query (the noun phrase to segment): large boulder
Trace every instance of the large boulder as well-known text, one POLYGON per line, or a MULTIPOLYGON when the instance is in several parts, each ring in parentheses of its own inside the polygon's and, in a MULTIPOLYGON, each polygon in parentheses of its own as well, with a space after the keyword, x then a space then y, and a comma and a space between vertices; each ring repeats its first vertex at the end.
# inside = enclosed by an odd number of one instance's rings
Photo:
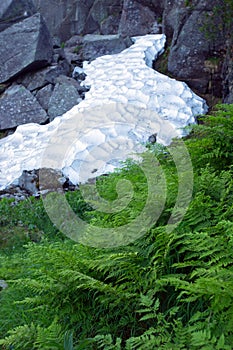
POLYGON ((80 55, 82 58, 82 60, 92 60, 103 55, 114 54, 121 52, 132 44, 131 40, 128 38, 124 38, 121 36, 117 34, 118 35, 96 35, 88 34, 84 36, 83 41, 83 45, 80 51, 80 55))
POLYGON ((5 29, 13 24, 33 15, 36 11, 35 7, 31 0, 4 0, 0 2, 0 31, 5 30, 5 29))
POLYGON ((33 122, 36 123, 45 123, 48 118, 46 112, 42 108, 35 98, 24 86, 15 84, 10 87, 1 95, 0 100, 0 130, 8 129, 17 127, 19 125, 33 122))
POLYGON ((10 79, 15 77, 21 73, 31 70, 38 69, 49 64, 52 58, 52 43, 50 35, 46 25, 41 15, 40 14, 36 14, 28 18, 11 26, 0 33, 0 83, 6 82, 10 79))
POLYGON ((156 18, 155 13, 148 7, 142 4, 141 1, 124 0, 123 9, 121 18, 119 26, 119 33, 124 36, 144 35, 152 32, 155 22, 156 18))
POLYGON ((61 76, 56 79, 56 84, 54 89, 51 95, 48 105, 48 114, 50 118, 52 121, 55 117, 60 116, 69 110, 74 106, 78 104, 82 100, 78 92, 79 86, 80 86, 77 81, 73 79, 65 76, 61 76))

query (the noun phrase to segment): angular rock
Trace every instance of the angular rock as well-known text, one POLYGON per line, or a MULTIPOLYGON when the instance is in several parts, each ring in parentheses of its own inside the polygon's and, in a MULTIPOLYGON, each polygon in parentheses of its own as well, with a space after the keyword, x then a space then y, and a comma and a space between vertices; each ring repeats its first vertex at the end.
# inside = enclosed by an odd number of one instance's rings
POLYGON ((41 15, 36 13, 35 15, 15 24, 1 32, 0 33, 0 83, 4 82, 18 75, 29 70, 38 69, 45 66, 52 61, 52 43, 51 38, 45 23, 41 15))
POLYGON ((123 38, 122 36, 118 35, 96 35, 88 34, 84 36, 83 41, 83 46, 81 50, 80 54, 83 60, 93 60, 98 57, 105 55, 118 53, 122 51, 128 47, 132 44, 131 40, 128 38, 123 38))
POLYGON ((37 9, 43 16, 52 35, 59 36, 62 41, 68 40, 72 35, 79 34, 97 33, 102 34, 116 34, 118 31, 119 22, 122 9, 123 0, 70 0, 62 1, 40 0, 33 0, 34 4, 37 9))
POLYGON ((24 77, 17 80, 17 82, 19 82, 23 84, 28 90, 33 91, 41 88, 48 84, 48 83, 55 84, 55 82, 56 78, 63 74, 65 74, 63 75, 69 74, 70 68, 70 67, 67 62, 67 64, 61 64, 48 67, 39 70, 35 72, 31 72, 27 73, 24 77))
POLYGON ((119 26, 119 33, 124 36, 129 36, 144 35, 150 33, 154 25, 155 21, 155 15, 153 11, 148 7, 141 4, 141 1, 124 0, 123 9, 121 18, 119 26))
POLYGON ((86 23, 86 20, 95 0, 70 0, 62 1, 40 0, 32 0, 38 12, 42 14, 45 19, 47 25, 52 35, 58 36, 62 41, 66 41, 73 35, 78 33, 79 34, 83 33, 83 30, 86 23))
POLYGON ((52 84, 48 84, 37 92, 36 97, 37 100, 45 111, 48 111, 49 103, 53 90, 53 86, 52 84))
POLYGON ((34 5, 31 0, 4 0, 0 2, 0 31, 4 30, 8 27, 17 22, 21 21, 26 18, 31 16, 36 13, 36 10, 34 5))
POLYGON ((29 123, 45 123, 48 118, 46 112, 42 108, 35 98, 24 86, 20 85, 13 85, 5 91, 1 96, 0 101, 0 130, 8 129, 16 127, 19 125, 29 123))
MULTIPOLYGON (((0 191, 0 199, 5 198, 14 199, 16 203, 27 198, 31 196, 39 197, 41 195, 45 195, 50 192, 56 192, 71 191, 78 190, 78 185, 74 185, 61 171, 48 168, 42 168, 40 169, 28 170, 24 170, 21 175, 17 181, 17 185, 12 184, 5 189, 0 191)), ((0 289, 1 287, 1 279, 0 281, 0 289)))
POLYGON ((122 10, 123 0, 95 0, 92 6, 86 19, 86 22, 83 31, 84 34, 94 33, 107 34, 117 34, 122 10))
POLYGON ((74 106, 78 104, 82 100, 77 90, 78 90, 79 84, 74 79, 63 76, 58 78, 55 87, 48 104, 48 114, 50 118, 50 121, 54 119, 55 117, 60 116, 69 110, 74 106))

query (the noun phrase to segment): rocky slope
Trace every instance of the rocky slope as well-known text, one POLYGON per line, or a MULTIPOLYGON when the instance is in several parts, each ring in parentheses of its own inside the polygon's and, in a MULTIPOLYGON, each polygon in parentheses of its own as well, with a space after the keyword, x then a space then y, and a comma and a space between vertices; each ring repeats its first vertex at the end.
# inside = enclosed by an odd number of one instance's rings
POLYGON ((226 0, 124 0, 91 0, 84 2, 80 0, 58 1, 52 2, 43 0, 34 0, 35 6, 44 16, 53 35, 57 35, 64 41, 76 34, 96 33, 101 34, 114 34, 119 33, 125 36, 131 36, 162 32, 166 34, 168 51, 166 66, 167 71, 175 77, 184 80, 201 94, 209 94, 215 97, 221 98, 228 103, 233 101, 232 90, 227 91, 225 85, 230 86, 231 75, 227 67, 232 66, 232 58, 227 55, 227 51, 232 51, 232 45, 227 38, 232 32, 232 20, 233 6, 232 1, 226 0), (51 7, 51 12, 47 10, 51 7))

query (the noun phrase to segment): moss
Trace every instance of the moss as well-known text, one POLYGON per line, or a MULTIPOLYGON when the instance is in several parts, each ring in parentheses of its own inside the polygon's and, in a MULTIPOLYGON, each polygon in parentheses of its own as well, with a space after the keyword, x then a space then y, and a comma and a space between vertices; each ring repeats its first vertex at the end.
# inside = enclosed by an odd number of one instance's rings
POLYGON ((79 45, 75 47, 73 51, 74 53, 78 54, 80 51, 82 47, 82 45, 79 45))
POLYGON ((156 70, 164 74, 170 75, 168 73, 168 59, 170 51, 170 46, 168 46, 165 50, 163 54, 154 62, 153 67, 156 70))

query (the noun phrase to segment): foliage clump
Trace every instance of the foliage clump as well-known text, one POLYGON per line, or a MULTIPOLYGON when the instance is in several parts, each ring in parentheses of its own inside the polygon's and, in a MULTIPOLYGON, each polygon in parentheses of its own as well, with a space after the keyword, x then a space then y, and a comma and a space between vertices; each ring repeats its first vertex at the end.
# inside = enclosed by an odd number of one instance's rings
MULTIPOLYGON (((232 349, 233 339, 233 199, 233 171, 232 166, 233 148, 233 105, 222 105, 217 107, 212 116, 204 117, 201 125, 193 126, 190 135, 185 141, 193 163, 194 179, 193 198, 182 222, 171 232, 167 232, 166 225, 177 195, 177 182, 176 167, 169 152, 169 147, 151 146, 148 152, 154 152, 164 171, 169 190, 165 208, 161 216, 146 234, 129 245, 108 249, 94 248, 75 243, 63 236, 52 224, 47 217, 40 200, 29 200, 14 206, 5 200, 0 203, 1 225, 6 228, 21 225, 31 232, 35 229, 41 231, 40 240, 35 242, 29 236, 25 246, 3 249, 0 258, 0 277, 8 282, 9 287, 0 292, 0 333, 2 349, 45 349, 86 350, 105 349, 134 350, 155 349, 228 350, 232 349)), ((115 216, 114 221, 126 220, 129 216, 134 217, 143 206, 147 193, 145 178, 135 164, 128 164, 126 168, 99 181, 99 191, 109 200, 114 200, 115 196, 113 189, 119 178, 128 177, 134 184, 135 195, 127 211, 122 211, 123 217, 115 216)), ((70 204, 77 213, 86 219, 107 228, 112 218, 98 213, 85 203, 79 192, 66 194, 70 204)))

